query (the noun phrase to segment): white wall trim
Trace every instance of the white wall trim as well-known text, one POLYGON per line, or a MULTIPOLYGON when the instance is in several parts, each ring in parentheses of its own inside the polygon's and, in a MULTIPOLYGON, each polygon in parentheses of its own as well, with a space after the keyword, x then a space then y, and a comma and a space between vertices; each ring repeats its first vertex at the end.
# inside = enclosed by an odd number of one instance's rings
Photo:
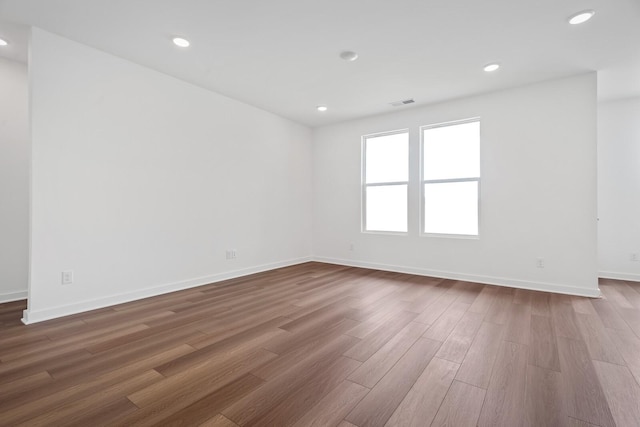
MULTIPOLYGON (((270 270, 299 264, 312 261, 312 257, 303 257, 284 261, 260 265, 253 267, 205 276, 177 282, 154 286, 132 292, 124 293, 62 306, 53 307, 37 311, 24 310, 22 320, 23 324, 30 324, 79 313, 142 299, 200 286, 270 270)), ((26 298, 26 291, 23 296, 26 298)))
POLYGON ((517 288, 538 291, 542 291, 579 296, 592 297, 601 297, 599 288, 592 291, 576 287, 557 284, 540 282, 533 282, 500 277, 472 275, 468 274, 444 271, 432 270, 414 267, 393 265, 323 257, 313 257, 313 261, 349 266, 367 268, 433 277, 473 282, 500 286, 517 288))
MULTIPOLYGON (((590 297, 600 297, 600 289, 591 292, 585 289, 550 283, 525 281, 500 277, 484 276, 395 265, 350 260, 316 256, 304 257, 242 269, 146 288, 138 291, 101 298, 64 306, 60 306, 34 312, 27 309, 23 313, 23 323, 30 324, 88 311, 178 291, 257 273, 312 261, 348 266, 374 269, 456 280, 460 280, 493 285, 590 297)), ((623 280, 640 281, 640 275, 608 272, 600 272, 599 277, 623 280)), ((19 300, 27 298, 27 291, 0 294, 0 303, 19 300)))
POLYGON ((640 282, 640 274, 630 273, 615 272, 603 271, 599 271, 598 274, 599 278, 609 279, 629 281, 640 282))
POLYGON ((17 292, 0 293, 0 304, 15 301, 27 299, 28 294, 27 291, 15 291, 17 292))

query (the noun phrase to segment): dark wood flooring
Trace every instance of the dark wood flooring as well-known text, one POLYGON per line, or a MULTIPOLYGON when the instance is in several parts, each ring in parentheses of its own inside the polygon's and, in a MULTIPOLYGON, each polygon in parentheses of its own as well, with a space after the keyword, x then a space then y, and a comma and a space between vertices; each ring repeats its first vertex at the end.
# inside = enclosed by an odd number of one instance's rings
POLYGON ((176 426, 422 426, 640 426, 640 283, 601 280, 603 299, 592 299, 316 263, 308 263, 27 326, 19 322, 25 302, 0 304, 0 426, 116 426, 149 425, 176 426))

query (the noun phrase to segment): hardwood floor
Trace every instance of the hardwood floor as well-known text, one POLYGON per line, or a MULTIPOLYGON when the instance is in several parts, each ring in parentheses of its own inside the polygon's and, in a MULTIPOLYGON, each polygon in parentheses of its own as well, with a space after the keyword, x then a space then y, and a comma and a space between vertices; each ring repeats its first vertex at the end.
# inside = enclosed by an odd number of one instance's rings
POLYGON ((136 425, 189 426, 468 426, 640 426, 640 283, 601 280, 602 299, 585 298, 316 263, 308 263, 27 326, 20 324, 24 301, 0 305, 0 426, 129 426, 136 425))

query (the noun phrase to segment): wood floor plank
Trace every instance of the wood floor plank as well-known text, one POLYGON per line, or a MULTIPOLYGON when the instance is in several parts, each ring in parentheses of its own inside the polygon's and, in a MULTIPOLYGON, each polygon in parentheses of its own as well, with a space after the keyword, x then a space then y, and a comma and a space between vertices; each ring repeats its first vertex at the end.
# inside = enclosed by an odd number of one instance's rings
POLYGON ((635 333, 638 338, 640 338, 640 310, 623 308, 619 308, 619 312, 621 316, 629 326, 634 333, 635 333))
POLYGON ((294 427, 322 427, 336 425, 352 410, 369 391, 369 388, 360 385, 350 381, 344 381, 323 398, 316 405, 294 424, 294 427))
POLYGON ((84 348, 96 342, 121 333, 129 332, 147 328, 143 325, 119 325, 107 327, 93 328, 82 321, 80 325, 73 321, 73 326, 68 329, 59 324, 54 329, 58 331, 63 329, 71 335, 51 336, 49 334, 52 329, 46 329, 47 337, 49 337, 49 342, 43 341, 32 343, 22 349, 17 348, 3 352, 2 361, 7 362, 17 360, 23 361, 25 354, 29 354, 29 359, 33 360, 37 358, 42 358, 45 349, 48 357, 61 354, 69 351, 69 349, 75 346, 84 348), (82 346, 76 345, 82 342, 82 346))
MULTIPOLYGON (((581 297, 577 296, 573 296, 571 299, 572 306, 575 312, 578 313, 592 315, 597 315, 597 313, 591 302, 592 298, 581 297)), ((592 300, 596 300, 595 298, 592 300)))
POLYGON ((560 372, 560 363, 555 332, 551 318, 546 316, 532 315, 531 322, 531 344, 529 354, 529 364, 539 367, 560 372))
POLYGON ((504 340, 527 345, 530 340, 531 310, 531 306, 527 304, 518 304, 513 303, 509 304, 508 317, 505 327, 504 340))
POLYGON ((395 282, 386 280, 387 284, 372 292, 368 292, 366 295, 361 297, 357 308, 365 308, 369 305, 378 301, 382 301, 391 294, 397 292, 399 288, 395 282))
POLYGON ((601 427, 594 424, 589 423, 585 421, 581 420, 571 417, 567 417, 568 421, 568 426, 571 427, 601 427))
MULTIPOLYGON (((310 343, 330 337, 344 334, 359 324, 360 322, 347 318, 336 318, 334 323, 330 324, 326 324, 321 328, 315 328, 283 334, 270 340, 262 346, 268 350, 280 355, 284 355, 294 350, 310 343)), ((359 342, 359 339, 354 339, 354 342, 359 342)))
MULTIPOLYGON (((242 426, 248 425, 255 426, 271 426, 290 425, 294 423, 313 407, 316 399, 321 399, 342 382, 355 369, 359 366, 360 362, 344 357, 340 357, 323 366, 322 370, 313 370, 310 374, 303 377, 298 377, 297 381, 288 380, 285 392, 280 399, 274 400, 272 396, 278 396, 270 385, 266 384, 255 392, 246 397, 253 403, 239 413, 232 408, 222 411, 223 415, 242 426), (265 401, 271 404, 265 405, 265 401)), ((278 389, 284 385, 278 383, 278 389)))
POLYGON ((584 341, 587 347, 592 360, 598 360, 623 365, 625 364, 624 360, 617 350, 601 322, 598 316, 577 313, 576 318, 584 341))
POLYGON ((284 333, 276 327, 284 321, 284 318, 276 318, 256 326, 233 336, 206 346, 195 351, 158 366, 154 368, 165 376, 171 376, 184 371, 203 362, 209 361, 213 358, 223 358, 236 353, 240 353, 252 351, 261 346, 270 340, 279 336, 284 333))
POLYGON ((500 348, 489 386, 486 393, 483 406, 477 426, 496 427, 501 426, 508 427, 520 425, 525 415, 523 410, 524 404, 526 380, 526 368, 528 356, 528 346, 507 341, 503 341, 500 348))
POLYGON ((594 299, 591 303, 606 328, 624 330, 630 330, 628 325, 612 305, 611 303, 606 300, 602 299, 594 299))
POLYGON ((481 284, 463 281, 456 281, 452 287, 452 289, 456 291, 459 296, 456 301, 461 303, 472 304, 485 286, 481 284))
POLYGON ((439 297, 447 291, 451 286, 449 283, 448 286, 444 280, 439 282, 434 282, 434 284, 427 284, 427 291, 419 297, 418 297, 407 306, 406 310, 419 314, 423 313, 428 307, 435 304, 439 297), (442 285, 437 284, 442 282, 442 285))
POLYGON ((316 372, 314 376, 310 380, 306 382, 291 395, 274 407, 265 415, 250 424, 258 426, 289 425, 295 422, 313 407, 316 399, 322 399, 333 389, 346 379, 345 378, 359 366, 361 363, 345 357, 340 357, 330 366, 321 372, 316 372))
POLYGON ((427 366, 441 345, 440 342, 424 338, 420 338, 397 363, 376 385, 348 415, 345 420, 362 427, 384 426, 400 403, 427 366))
POLYGON ((531 299, 532 309, 532 314, 540 316, 551 316, 551 298, 549 293, 534 291, 532 295, 532 301, 531 299))
POLYGON ((498 292, 493 302, 485 316, 485 321, 505 325, 509 319, 510 306, 514 295, 514 289, 505 287, 501 287, 498 292))
MULTIPOLYGON (((311 354, 294 364, 287 370, 266 382, 263 386, 241 399, 221 412, 226 417, 240 425, 244 425, 251 421, 262 417, 275 407, 292 395, 311 378, 322 373, 324 369, 328 369, 337 359, 341 359, 340 355, 353 343, 354 337, 341 335, 326 346, 311 354)), ((359 363, 348 365, 339 365, 338 373, 342 373, 343 368, 354 368, 345 375, 351 373, 359 363)))
POLYGON ((425 324, 416 322, 411 322, 394 337, 350 375, 348 379, 369 388, 373 388, 378 381, 385 375, 416 341, 417 341, 429 326, 425 324))
POLYGON ((634 379, 627 367, 599 361, 594 361, 594 367, 603 389, 608 403, 617 426, 621 427, 626 426, 638 426, 640 423, 640 386, 634 379))
POLYGON ((476 427, 485 396, 485 390, 459 381, 454 380, 430 427, 476 427))
POLYGON ((604 284, 600 286, 601 293, 602 293, 604 298, 619 308, 634 308, 632 304, 627 300, 627 298, 611 285, 604 284))
POLYGON ((630 330, 608 330, 609 335, 625 361, 627 366, 640 385, 640 339, 635 336, 630 330))
POLYGON ((532 303, 533 294, 534 292, 530 290, 526 289, 516 289, 514 293, 514 297, 512 303, 517 304, 524 304, 531 305, 532 303))
POLYGON ((140 408, 151 407, 164 407, 170 404, 181 409, 205 396, 207 390, 213 389, 213 385, 223 386, 244 375, 257 366, 276 357, 273 353, 260 349, 242 358, 231 358, 220 361, 216 360, 209 362, 205 362, 187 371, 172 376, 134 393, 128 395, 127 397, 140 408), (199 385, 206 385, 206 387, 198 388, 199 385))
MULTIPOLYGON (((231 404, 236 400, 243 397, 264 383, 264 381, 250 374, 247 374, 231 382, 178 411, 171 414, 167 417, 158 421, 157 423, 165 427, 174 426, 197 425, 206 422, 210 417, 212 413, 216 413, 220 411, 231 404)), ((129 419, 125 417, 122 423, 129 423, 139 425, 150 424, 150 420, 156 423, 156 421, 148 418, 144 418, 136 420, 135 418, 129 419)))
POLYGON ((444 342, 460 320, 464 315, 470 306, 470 304, 462 302, 456 301, 434 322, 424 334, 423 337, 438 341, 444 342))
POLYGON ((51 344, 50 338, 44 334, 39 334, 35 335, 28 335, 20 336, 20 335, 10 338, 2 339, 2 346, 0 349, 0 360, 6 361, 11 359, 10 355, 13 353, 22 354, 31 350, 33 346, 42 345, 51 344))
POLYGON ((635 290, 624 281, 616 281, 613 286, 620 294, 624 296, 629 303, 636 309, 640 309, 640 293, 635 290))
MULTIPOLYGON (((251 372, 255 375, 265 380, 268 380, 286 372, 310 355, 316 354, 323 349, 327 349, 332 347, 333 343, 341 343, 341 352, 351 348, 361 340, 354 337, 343 335, 340 331, 340 324, 336 328, 326 331, 322 334, 313 336, 309 339, 303 339, 298 342, 299 346, 292 347, 288 347, 286 352, 280 353, 277 358, 256 368, 251 372)), ((346 322, 343 329, 349 329, 354 321, 346 319, 342 322, 346 322)), ((265 345, 265 348, 270 349, 270 345, 265 345)))
POLYGON ((488 388, 493 366, 501 343, 505 326, 487 322, 483 322, 457 373, 456 380, 485 389, 488 388))
POLYGON ((322 327, 326 324, 335 324, 335 320, 341 320, 346 317, 348 317, 349 312, 354 311, 350 307, 334 304, 317 310, 316 310, 300 318, 283 324, 279 327, 290 332, 294 332, 306 329, 310 327, 313 328, 322 327))
POLYGON ((526 386, 525 413, 523 427, 566 427, 569 421, 567 416, 563 392, 563 382, 562 373, 532 365, 528 365, 526 369, 526 386))
POLYGON ((474 338, 482 323, 485 314, 467 311, 458 323, 441 347, 436 356, 437 357, 461 364, 474 338))
POLYGON ((602 427, 635 423, 640 380, 640 283, 602 279, 603 298, 593 299, 444 279, 311 262, 241 277, 31 325, 20 323, 26 302, 0 304, 0 425, 128 426, 161 425, 198 425, 226 427, 308 425, 359 427, 371 425, 485 425, 602 427))
POLYGON ((22 393, 36 387, 40 387, 51 382, 53 379, 47 371, 42 371, 13 381, 3 382, 0 386, 0 401, 8 399, 12 396, 22 393))
POLYGON ((416 322, 425 323, 429 325, 433 324, 456 300, 460 296, 453 292, 447 291, 439 296, 432 304, 419 315, 415 319, 416 322))
POLYGON ((4 363, 0 364, 0 377, 3 383, 20 379, 45 370, 55 378, 54 373, 60 370, 68 369, 81 363, 91 361, 91 354, 84 349, 76 350, 71 349, 54 355, 47 359, 44 355, 40 355, 35 362, 29 363, 27 358, 24 360, 17 360, 16 363, 4 363))
POLYGON ((497 295, 499 288, 496 286, 492 286, 488 285, 484 287, 471 305, 468 311, 475 313, 482 314, 486 314, 493 303, 497 295))
POLYGON ((557 336, 577 340, 581 340, 582 336, 577 325, 576 314, 571 305, 553 301, 555 302, 551 305, 551 310, 554 328, 557 336))
POLYGON ((91 345, 84 347, 93 354, 97 353, 115 348, 119 346, 127 345, 140 339, 146 338, 166 331, 166 328, 151 328, 143 324, 133 326, 131 331, 121 332, 114 333, 115 336, 100 340, 91 345))
POLYGON ((214 417, 206 421, 199 425, 199 427, 238 427, 238 425, 232 422, 232 421, 220 414, 219 414, 214 417))
POLYGON ((182 345, 148 357, 140 361, 121 366, 109 372, 88 380, 86 379, 78 383, 75 376, 51 382, 42 387, 29 390, 26 394, 22 394, 10 399, 0 401, 0 410, 2 410, 3 419, 10 423, 16 424, 23 421, 28 416, 51 411, 69 401, 75 401, 87 395, 96 394, 104 389, 120 383, 133 376, 151 369, 154 365, 194 350, 191 346, 182 345))
MULTIPOLYGON (((108 409, 115 409, 110 406, 114 402, 120 409, 124 399, 123 394, 130 393, 162 380, 162 376, 153 370, 149 370, 99 392, 97 397, 93 395, 86 396, 77 400, 68 402, 64 405, 55 408, 55 410, 29 419, 25 422, 18 425, 31 426, 46 426, 68 424, 81 424, 83 420, 92 419, 98 411, 104 415, 104 406, 108 409)), ((129 402, 125 407, 132 408, 133 403, 129 402)))
POLYGON ((416 314, 406 311, 402 311, 386 324, 380 326, 351 348, 344 355, 353 359, 363 362, 377 352, 382 346, 396 335, 402 329, 416 318, 416 314))
POLYGON ((456 373, 460 365, 456 363, 434 357, 392 415, 386 424, 387 427, 395 426, 410 427, 418 427, 430 425, 437 413, 454 379, 456 373))
POLYGON ((101 353, 75 363, 70 363, 47 370, 54 378, 58 379, 76 376, 80 379, 88 375, 93 376, 107 372, 115 366, 121 366, 127 363, 132 363, 147 358, 150 354, 154 354, 157 349, 170 348, 201 335, 200 332, 192 330, 187 327, 180 327, 149 337, 142 339, 123 348, 118 348, 101 353))
POLYGON ((604 427, 611 427, 615 426, 613 418, 588 352, 586 345, 581 341, 558 337, 558 347, 565 387, 564 393, 567 404, 567 414, 572 417, 604 427))
POLYGON ((276 356, 265 350, 260 350, 240 360, 234 360, 214 370, 208 370, 206 364, 188 374, 179 374, 163 380, 126 396, 140 408, 134 413, 114 423, 115 426, 148 425, 157 425, 163 420, 206 397, 213 392, 230 384, 246 375, 254 367, 276 356))
POLYGON ((379 308, 376 313, 370 315, 366 320, 361 322, 351 330, 347 332, 347 334, 362 339, 382 325, 390 321, 407 306, 407 303, 403 301, 395 301, 387 304, 385 308, 379 308))

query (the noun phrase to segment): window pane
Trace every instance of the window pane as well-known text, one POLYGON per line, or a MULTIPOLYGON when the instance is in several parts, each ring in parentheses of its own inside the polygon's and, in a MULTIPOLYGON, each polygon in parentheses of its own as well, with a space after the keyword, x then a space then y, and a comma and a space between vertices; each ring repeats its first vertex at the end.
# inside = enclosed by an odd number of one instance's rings
POLYGON ((371 231, 382 231, 407 232, 407 185, 391 185, 389 186, 375 186, 366 188, 366 230, 371 231))
POLYGON ((473 181, 469 182, 435 183, 424 184, 424 233, 430 233, 447 234, 478 235, 478 182, 473 181))
POLYGON ((365 169, 366 173, 365 180, 366 183, 374 183, 391 182, 408 181, 408 133, 403 133, 366 138, 365 143, 365 169))
POLYGON ((479 122, 470 122, 456 125, 437 127, 423 130, 423 170, 425 180, 480 177, 480 145, 479 122))

